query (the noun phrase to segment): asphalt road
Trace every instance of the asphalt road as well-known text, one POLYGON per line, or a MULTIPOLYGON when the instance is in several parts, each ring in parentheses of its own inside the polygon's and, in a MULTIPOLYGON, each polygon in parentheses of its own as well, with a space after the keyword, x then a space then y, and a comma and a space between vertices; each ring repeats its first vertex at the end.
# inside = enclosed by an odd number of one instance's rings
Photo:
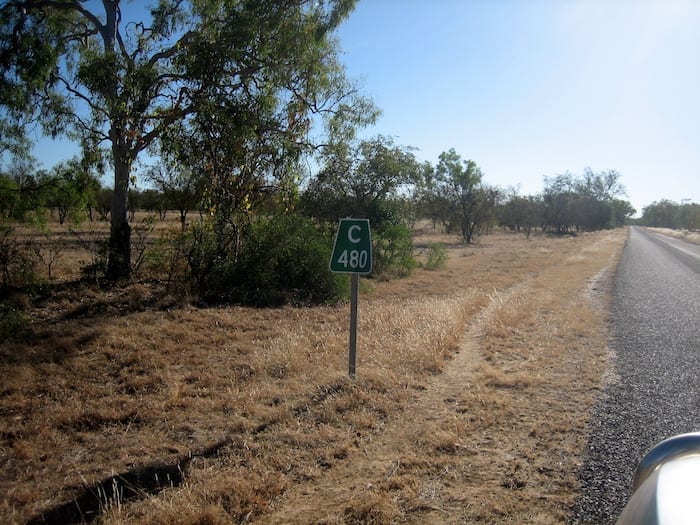
POLYGON ((700 247, 642 229, 633 227, 615 278, 611 320, 612 348, 616 354, 615 371, 619 377, 608 385, 602 400, 596 408, 592 423, 593 431, 588 444, 587 456, 579 477, 582 487, 582 495, 576 503, 569 521, 576 524, 614 524, 631 494, 632 477, 639 461, 657 442, 677 434, 700 430, 700 247))

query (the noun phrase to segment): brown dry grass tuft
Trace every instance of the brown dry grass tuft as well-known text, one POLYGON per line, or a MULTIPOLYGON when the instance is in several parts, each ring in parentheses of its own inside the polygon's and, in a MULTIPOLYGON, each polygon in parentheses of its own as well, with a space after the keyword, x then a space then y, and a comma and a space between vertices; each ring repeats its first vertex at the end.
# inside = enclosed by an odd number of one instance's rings
POLYGON ((680 230, 675 230, 667 228, 653 228, 649 227, 647 229, 653 232, 659 233, 676 238, 683 240, 690 243, 700 245, 700 232, 696 231, 680 230))
POLYGON ((613 268, 625 237, 623 231, 586 234, 570 240, 493 234, 474 246, 454 245, 454 240, 426 229, 417 233, 417 243, 442 242, 450 248, 446 267, 438 271, 417 270, 410 279, 374 283, 360 295, 357 380, 347 378, 348 306, 257 310, 246 308, 197 309, 161 301, 153 289, 143 284, 102 294, 86 288, 79 295, 61 294, 34 312, 31 341, 0 344, 0 514, 10 523, 20 523, 80 493, 81 487, 153 462, 171 462, 190 455, 184 484, 103 509, 101 523, 359 523, 488 521, 549 523, 563 521, 575 491, 575 466, 583 446, 590 406, 598 393, 607 363, 603 309, 593 306, 587 291, 591 280, 605 267, 613 268), (221 442, 215 453, 202 453, 221 442))

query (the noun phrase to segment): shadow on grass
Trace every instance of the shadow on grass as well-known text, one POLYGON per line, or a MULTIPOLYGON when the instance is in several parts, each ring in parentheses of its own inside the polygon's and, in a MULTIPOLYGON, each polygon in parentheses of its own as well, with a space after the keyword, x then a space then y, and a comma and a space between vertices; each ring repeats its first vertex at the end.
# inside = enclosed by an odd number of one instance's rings
POLYGON ((222 440, 207 448, 180 458, 171 463, 155 463, 112 476, 94 484, 82 488, 77 496, 42 513, 29 519, 26 525, 64 525, 93 522, 106 510, 119 506, 126 502, 141 499, 158 493, 165 489, 179 486, 184 482, 191 460, 196 457, 211 457, 217 454, 221 448, 228 444, 230 440, 222 440))

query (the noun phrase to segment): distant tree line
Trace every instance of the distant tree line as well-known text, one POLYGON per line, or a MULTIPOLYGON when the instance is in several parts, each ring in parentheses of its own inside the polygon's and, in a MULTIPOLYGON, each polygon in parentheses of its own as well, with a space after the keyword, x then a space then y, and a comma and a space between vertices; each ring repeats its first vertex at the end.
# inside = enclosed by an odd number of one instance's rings
POLYGON ((375 256, 375 273, 390 277, 406 276, 415 267, 411 230, 417 219, 428 219, 467 244, 498 226, 516 231, 564 234, 620 226, 634 211, 623 196, 619 172, 585 170, 582 176, 567 174, 546 178, 543 193, 526 197, 488 184, 478 164, 451 149, 440 154, 436 164, 417 161, 412 149, 383 136, 359 140, 358 130, 376 121, 380 111, 346 78, 333 33, 355 6, 355 0, 234 2, 162 0, 149 9, 142 22, 123 19, 120 1, 86 4, 82 1, 40 2, 17 0, 0 5, 0 269, 5 276, 31 274, 31 257, 8 256, 22 252, 10 233, 16 221, 44 225, 52 214, 61 223, 110 220, 109 234, 86 270, 86 275, 118 281, 146 269, 188 286, 200 300, 241 302, 250 304, 315 303, 337 299, 347 282, 326 268, 337 219, 350 216, 371 219, 375 256), (38 124, 47 135, 66 137, 81 145, 80 156, 46 170, 35 169, 26 130, 38 124), (138 208, 164 219, 171 210, 177 212, 180 226, 149 245, 133 216, 138 208), (147 151, 157 164, 143 167, 143 152, 147 151), (98 182, 109 171, 113 180, 107 189, 98 182), (137 175, 148 188, 136 190, 137 175), (24 270, 15 272, 19 260, 24 270))
POLYGON ((87 218, 93 220, 99 215, 104 218, 109 214, 109 205, 106 211, 100 207, 100 201, 104 194, 96 168, 88 163, 76 158, 60 163, 49 170, 36 170, 31 159, 17 159, 5 170, 0 169, 0 219, 24 222, 44 223, 50 214, 56 215, 58 222, 63 225, 67 221, 78 222, 87 218))
POLYGON ((637 223, 645 226, 687 230, 694 231, 700 230, 700 204, 691 202, 678 203, 668 200, 663 200, 653 203, 643 208, 642 216, 637 223))
POLYGON ((581 177, 568 173, 551 177, 544 177, 545 187, 541 194, 524 197, 511 194, 500 207, 499 224, 518 230, 524 229, 528 232, 534 228, 559 234, 612 228, 624 225, 636 211, 629 202, 620 198, 625 193, 620 181, 621 174, 614 170, 609 170, 597 173, 586 167, 581 177))
MULTIPOLYGON (((426 219, 469 244, 495 227, 531 235, 531 231, 565 234, 622 226, 635 210, 619 196, 624 193, 619 173, 613 170, 597 173, 587 168, 580 177, 569 173, 546 179, 543 193, 525 196, 487 184, 477 162, 463 159, 453 148, 440 154, 437 164, 418 161, 411 150, 382 135, 364 140, 348 137, 328 145, 316 158, 317 171, 292 185, 287 177, 272 178, 264 167, 250 171, 229 166, 224 159, 207 157, 207 141, 195 134, 196 147, 206 152, 194 156, 185 145, 186 155, 172 156, 171 149, 143 174, 150 188, 129 190, 129 213, 144 210, 163 220, 170 213, 177 212, 180 228, 157 246, 169 256, 153 254, 150 258, 169 262, 168 276, 177 272, 196 289, 197 295, 211 301, 234 301, 258 304, 330 300, 342 293, 343 279, 328 275, 326 260, 337 221, 346 216, 370 219, 375 247, 375 273, 390 277, 407 276, 415 266, 411 230, 417 220, 426 219)), ((99 186, 100 165, 75 158, 48 170, 34 170, 31 163, 18 160, 0 174, 0 220, 44 224, 51 214, 61 223, 109 219, 113 190, 99 186)), ((107 273, 106 259, 94 260, 90 272, 107 273)), ((213 135, 211 148, 223 148, 219 135, 213 135)), ((144 253, 133 259, 142 263, 144 253)))

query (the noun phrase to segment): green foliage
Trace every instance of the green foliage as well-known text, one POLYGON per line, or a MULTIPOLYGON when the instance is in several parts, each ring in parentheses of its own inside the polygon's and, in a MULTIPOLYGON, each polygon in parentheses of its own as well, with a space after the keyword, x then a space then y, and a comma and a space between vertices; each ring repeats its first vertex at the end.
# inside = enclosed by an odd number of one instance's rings
POLYGON ((311 221, 299 216, 278 216, 255 222, 247 235, 238 261, 231 266, 232 274, 224 277, 221 281, 230 283, 236 297, 240 302, 257 306, 274 306, 288 303, 295 304, 317 304, 336 301, 342 296, 346 287, 347 278, 330 272, 328 265, 331 253, 331 242, 329 238, 321 234, 311 221))
POLYGON ((354 8, 355 0, 281 2, 276 0, 250 2, 162 0, 141 20, 130 19, 118 2, 39 2, 16 0, 0 8, 0 108, 0 147, 22 149, 22 119, 39 120, 50 135, 64 134, 87 145, 110 141, 114 174, 109 269, 112 278, 126 277, 132 272, 127 190, 137 158, 148 146, 158 150, 210 185, 209 204, 247 213, 271 192, 292 193, 299 181, 299 157, 314 150, 309 131, 318 114, 335 141, 352 136, 355 127, 374 121, 377 112, 345 78, 333 32, 354 8))
POLYGON ((20 308, 12 304, 8 301, 4 301, 0 303, 0 340, 5 341, 13 341, 19 339, 28 332, 28 322, 24 314, 20 308))
POLYGON ((227 285, 219 281, 218 279, 229 274, 231 266, 236 259, 235 249, 237 236, 237 232, 231 224, 221 223, 217 226, 213 218, 209 217, 202 217, 192 225, 176 239, 176 253, 182 253, 187 263, 187 273, 185 278, 193 283, 196 291, 200 297, 210 297, 216 294, 222 295, 222 291, 227 285))
POLYGON ((543 223, 543 206, 541 196, 529 196, 525 197, 513 194, 498 206, 497 215, 498 224, 504 227, 507 227, 518 232, 524 230, 528 237, 532 229, 542 225, 543 223))
POLYGON ((31 167, 20 168, 14 165, 11 174, 0 174, 0 218, 36 224, 42 224, 46 220, 45 191, 37 179, 39 174, 35 173, 31 167))
POLYGON ((13 228, 7 225, 0 224, 0 289, 17 288, 23 288, 38 284, 40 280, 36 269, 38 265, 39 260, 35 252, 30 249, 27 245, 21 243, 14 234, 13 228))
POLYGON ((367 216, 374 230, 380 231, 391 225, 401 224, 406 225, 414 222, 413 209, 413 205, 402 198, 395 198, 378 201, 372 203, 367 210, 367 216))
POLYGON ((238 237, 233 228, 227 232, 228 241, 223 240, 221 229, 214 226, 210 220, 200 221, 180 236, 180 247, 174 251, 184 253, 188 268, 187 277, 193 284, 201 300, 214 303, 229 302, 257 306, 277 306, 285 304, 317 304, 336 301, 344 295, 347 287, 347 278, 331 273, 328 267, 331 249, 331 239, 314 225, 310 220, 299 216, 279 215, 255 220, 246 230, 238 248, 238 237))
POLYGON ((15 181, 0 173, 0 218, 16 218, 18 205, 20 200, 20 194, 18 186, 15 181))
POLYGON ((180 231, 165 231, 160 233, 157 239, 149 246, 145 249, 142 267, 142 272, 151 277, 161 279, 165 278, 169 284, 177 281, 182 282, 184 277, 187 273, 187 262, 182 252, 183 246, 184 234, 180 231))
POLYGON ((662 200, 652 203, 644 208, 641 220, 641 224, 647 226, 667 228, 675 229, 700 230, 700 204, 691 202, 685 202, 681 204, 667 200, 662 200))
POLYGON ((410 232, 406 225, 415 222, 415 205, 405 196, 407 189, 421 183, 423 170, 409 149, 395 145, 390 138, 380 136, 354 144, 336 144, 326 152, 323 158, 324 165, 300 199, 300 211, 324 223, 336 225, 339 219, 346 217, 366 218, 370 220, 374 245, 374 274, 385 278, 408 276, 415 266, 410 232))
POLYGON ((109 215, 111 203, 113 192, 111 189, 104 188, 100 188, 96 193, 95 198, 95 208, 99 216, 100 220, 106 221, 109 215))
POLYGON ((69 219, 75 223, 80 223, 84 218, 84 213, 87 208, 95 205, 97 193, 99 189, 99 181, 95 175, 91 173, 90 168, 82 163, 79 159, 74 158, 69 161, 61 163, 54 167, 50 174, 44 176, 41 180, 44 196, 44 203, 50 208, 57 210, 60 224, 64 224, 69 219))
POLYGON ((430 270, 437 270, 442 268, 445 266, 448 256, 447 247, 441 243, 430 243, 427 248, 426 257, 426 261, 424 264, 425 269, 430 270))
POLYGON ((302 208, 305 213, 318 219, 334 223, 344 217, 366 218, 370 220, 373 228, 381 228, 384 223, 400 223, 406 207, 400 196, 401 190, 417 183, 421 175, 421 169, 410 149, 395 145, 391 138, 379 136, 370 140, 365 140, 355 144, 336 144, 324 152, 322 168, 310 184, 302 199, 302 208))
POLYGON ((594 230, 621 226, 635 211, 628 202, 615 198, 625 192, 619 181, 621 175, 613 169, 596 174, 589 168, 585 168, 583 176, 576 176, 569 173, 558 175, 552 178, 545 177, 545 187, 542 197, 542 224, 548 227, 550 231, 560 234, 564 233, 594 230))
POLYGON ((459 230, 464 243, 471 243, 474 235, 492 219, 499 191, 482 184, 482 171, 473 160, 463 160, 453 148, 440 154, 438 164, 434 170, 427 170, 425 183, 421 190, 421 202, 424 213, 434 220, 439 220, 449 232, 459 230))
POLYGON ((401 224, 391 224, 373 234, 373 253, 374 263, 373 274, 382 277, 405 277, 411 274, 416 265, 413 255, 413 249, 411 233, 407 227, 401 224))

